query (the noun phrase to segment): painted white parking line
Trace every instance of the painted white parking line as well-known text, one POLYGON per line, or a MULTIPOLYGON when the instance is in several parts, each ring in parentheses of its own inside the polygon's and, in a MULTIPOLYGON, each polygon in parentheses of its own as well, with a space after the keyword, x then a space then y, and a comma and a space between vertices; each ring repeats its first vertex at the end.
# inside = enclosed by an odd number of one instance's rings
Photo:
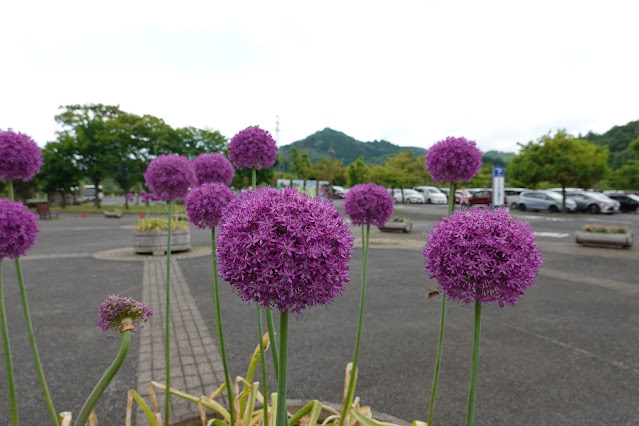
POLYGON ((603 223, 624 224, 629 225, 634 223, 631 221, 620 220, 610 219, 603 218, 603 219, 596 217, 587 217, 585 218, 580 218, 580 220, 585 221, 592 223, 599 222, 603 223))
POLYGON ((570 234, 568 233, 545 232, 534 232, 534 235, 538 237, 543 237, 560 238, 564 238, 570 236, 570 234))

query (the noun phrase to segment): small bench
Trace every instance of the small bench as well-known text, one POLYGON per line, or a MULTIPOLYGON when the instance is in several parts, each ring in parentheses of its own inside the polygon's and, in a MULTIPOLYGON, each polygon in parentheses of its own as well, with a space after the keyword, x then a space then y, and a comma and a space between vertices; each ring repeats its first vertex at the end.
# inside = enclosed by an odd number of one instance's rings
POLYGON ((40 215, 39 216, 39 219, 53 219, 53 215, 57 220, 59 217, 59 212, 51 210, 49 204, 37 204, 36 207, 36 214, 40 215))

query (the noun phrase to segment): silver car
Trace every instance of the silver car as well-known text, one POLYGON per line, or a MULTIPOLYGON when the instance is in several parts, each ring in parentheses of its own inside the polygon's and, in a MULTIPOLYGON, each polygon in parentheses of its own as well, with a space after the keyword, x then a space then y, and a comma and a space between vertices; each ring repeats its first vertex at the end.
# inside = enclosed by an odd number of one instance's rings
POLYGON ((587 212, 593 214, 604 213, 609 214, 618 213, 620 208, 620 203, 601 193, 589 192, 571 192, 566 194, 566 198, 575 201, 577 204, 577 209, 580 211, 587 212))
MULTIPOLYGON (((531 210, 536 211, 560 212, 562 208, 562 196, 552 191, 541 191, 531 191, 523 192, 519 195, 519 199, 515 205, 518 210, 523 211, 531 210)), ((566 201, 566 207, 568 212, 577 212, 577 206, 576 202, 567 198, 566 201)))

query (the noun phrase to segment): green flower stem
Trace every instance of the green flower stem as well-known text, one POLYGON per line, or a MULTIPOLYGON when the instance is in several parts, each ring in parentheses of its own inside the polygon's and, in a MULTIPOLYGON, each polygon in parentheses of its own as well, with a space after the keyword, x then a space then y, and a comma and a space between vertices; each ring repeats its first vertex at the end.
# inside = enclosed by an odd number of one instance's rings
POLYGON ((286 387, 287 381, 287 358, 288 336, 288 311, 283 311, 280 315, 280 349, 278 385, 278 390, 276 418, 276 426, 288 426, 287 403, 287 391, 286 387))
POLYGON ((471 372, 469 390, 468 404, 466 424, 468 426, 474 425, 475 407, 479 366, 480 345, 481 325, 481 312, 482 306, 477 300, 475 303, 475 319, 473 337, 473 343, 471 367, 471 372))
POLYGON ((5 363, 9 397, 9 404, 11 424, 13 426, 18 426, 19 424, 17 398, 15 384, 10 346, 9 334, 5 310, 4 297, 2 282, 2 273, 1 269, 2 263, 0 260, 0 325, 2 329, 3 350, 5 358, 5 363))
POLYGON ((234 400, 233 386, 228 366, 224 341, 221 317, 218 281, 216 255, 216 238, 215 229, 213 226, 211 234, 211 245, 212 251, 211 255, 212 265, 212 276, 213 296, 215 315, 216 328, 220 351, 224 369, 226 388, 228 397, 231 426, 235 426, 235 411, 233 402, 234 400))
MULTIPOLYGON (((37 374, 40 382, 41 388, 47 407, 53 425, 58 426, 60 425, 58 417, 55 410, 45 377, 36 342, 24 283, 20 260, 16 257, 15 262, 16 272, 20 293, 28 336, 29 341, 33 356, 37 374)), ((11 201, 14 201, 14 196, 13 181, 9 181, 9 196, 11 201)))
MULTIPOLYGON (((274 369, 276 378, 278 377, 278 373, 279 357, 276 338, 275 333, 274 323, 271 309, 267 307, 265 309, 266 313, 267 325, 270 343, 272 352, 272 356, 274 365, 274 369)), ((256 169, 254 166, 252 169, 252 190, 256 190, 256 169)), ((260 333, 260 343, 262 340, 262 336, 260 333)))
POLYGON ((115 359, 99 381, 85 402, 79 414, 75 423, 76 426, 85 426, 91 413, 102 395, 118 371, 127 355, 131 341, 131 330, 122 331, 122 340, 120 349, 115 359))
MULTIPOLYGON (((446 297, 442 294, 441 314, 437 353, 433 381, 431 391, 429 407, 428 411, 427 424, 432 425, 432 421, 434 409, 437 387, 443 349, 444 334, 446 313, 446 297)), ((449 190, 448 209, 447 216, 450 217, 454 210, 455 182, 450 182, 449 190)))
POLYGON ((166 374, 166 378, 165 382, 167 391, 165 393, 165 410, 164 423, 168 425, 169 424, 170 408, 170 394, 171 378, 170 374, 171 368, 170 360, 171 356, 170 349, 170 277, 171 255, 172 214, 173 200, 169 200, 168 205, 168 226, 167 249, 166 297, 165 318, 165 352, 166 374))
MULTIPOLYGON (((257 317, 259 338, 260 354, 261 359, 260 361, 262 373, 263 391, 264 396, 268 395, 267 372, 266 368, 265 347, 264 349, 263 334, 262 317, 259 304, 256 304, 257 310, 257 317)), ((263 406, 264 416, 264 424, 268 423, 267 422, 268 416, 268 404, 264 402, 263 406)))
POLYGON ((362 244, 363 250, 362 273, 362 279, 360 299, 360 306, 355 348, 348 390, 344 403, 339 425, 343 426, 349 414, 354 396, 356 384, 358 361, 361 337, 366 291, 366 287, 367 265, 369 248, 370 226, 367 224, 365 229, 362 225, 362 244))

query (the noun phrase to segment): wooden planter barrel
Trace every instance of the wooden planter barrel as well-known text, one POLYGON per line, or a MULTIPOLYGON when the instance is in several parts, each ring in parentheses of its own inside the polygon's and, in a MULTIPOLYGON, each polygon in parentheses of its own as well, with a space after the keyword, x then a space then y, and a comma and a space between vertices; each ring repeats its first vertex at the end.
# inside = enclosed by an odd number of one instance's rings
POLYGON ((388 222, 382 227, 378 227, 379 230, 383 232, 391 232, 400 231, 406 233, 411 232, 412 228, 412 221, 408 221, 398 222, 388 222))
POLYGON ((604 233, 581 231, 576 232, 576 243, 583 245, 601 247, 624 248, 631 248, 633 245, 633 233, 631 232, 622 234, 618 233, 604 233))
POLYGON ((122 211, 104 211, 104 216, 107 218, 121 218, 123 214, 122 211))
MULTIPOLYGON (((167 252, 168 231, 134 231, 134 249, 136 253, 149 253, 158 254, 167 252)), ((190 238, 190 230, 186 229, 181 229, 179 230, 173 230, 171 236, 171 252, 184 251, 191 249, 190 238)))

